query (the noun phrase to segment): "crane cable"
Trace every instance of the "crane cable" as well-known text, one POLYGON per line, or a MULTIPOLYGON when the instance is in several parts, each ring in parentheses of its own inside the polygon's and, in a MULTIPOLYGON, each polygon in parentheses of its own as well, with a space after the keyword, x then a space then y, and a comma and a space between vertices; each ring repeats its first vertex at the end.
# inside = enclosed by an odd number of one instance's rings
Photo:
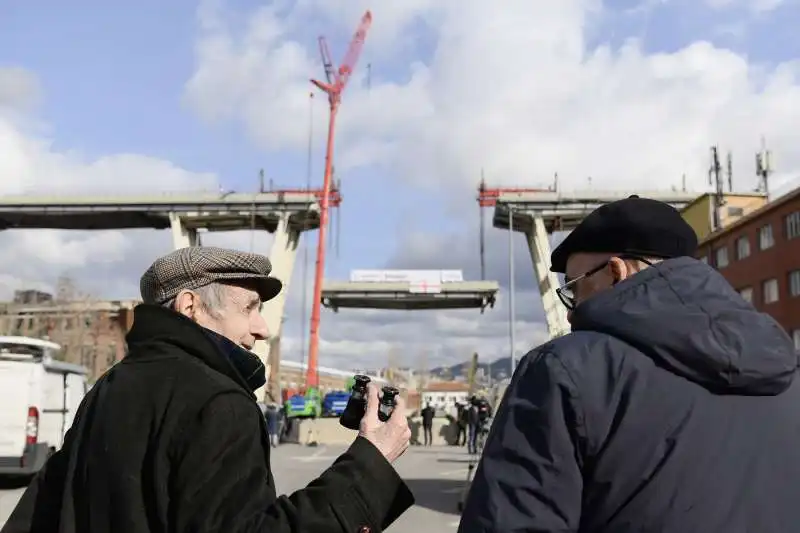
MULTIPOLYGON (((309 256, 308 249, 308 244, 304 239, 303 244, 304 258, 303 262, 302 287, 301 326, 302 348, 301 371, 306 363, 308 345, 307 338, 308 334, 307 315, 308 306, 307 285, 309 256)), ((306 189, 311 190, 312 161, 313 147, 313 106, 314 92, 309 92, 309 110, 308 129, 307 148, 306 189)))

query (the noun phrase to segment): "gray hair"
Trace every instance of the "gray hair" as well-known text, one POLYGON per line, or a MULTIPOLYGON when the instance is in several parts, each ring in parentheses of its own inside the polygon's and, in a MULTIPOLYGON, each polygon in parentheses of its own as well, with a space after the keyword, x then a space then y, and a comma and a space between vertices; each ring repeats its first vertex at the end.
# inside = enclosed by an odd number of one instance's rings
MULTIPOLYGON (((215 282, 191 290, 199 296, 202 308, 211 316, 219 319, 222 315, 226 306, 226 299, 227 287, 224 283, 215 282)), ((174 310, 175 308, 176 298, 172 298, 161 305, 174 310)))

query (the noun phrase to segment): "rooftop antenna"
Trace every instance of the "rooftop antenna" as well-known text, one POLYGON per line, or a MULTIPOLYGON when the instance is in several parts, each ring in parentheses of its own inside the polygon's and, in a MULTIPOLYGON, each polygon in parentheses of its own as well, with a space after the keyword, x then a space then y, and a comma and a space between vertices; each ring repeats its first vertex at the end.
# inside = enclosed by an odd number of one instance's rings
POLYGON ((558 172, 555 172, 554 175, 554 181, 553 188, 553 192, 558 192, 559 179, 558 172))
POLYGON ((732 152, 728 150, 727 155, 727 168, 728 188, 729 192, 733 193, 733 180, 732 157, 732 152))
POLYGON ((757 191, 762 192, 769 198, 769 177, 773 171, 771 157, 771 151, 767 150, 764 137, 762 135, 761 142, 761 151, 756 154, 756 173, 759 179, 757 191))
POLYGON ((685 172, 682 176, 682 192, 687 192, 687 181, 685 172))
POLYGON ((709 168, 709 185, 715 184, 715 190, 713 208, 713 217, 712 224, 713 230, 717 230, 721 228, 721 208, 724 202, 723 197, 724 192, 723 188, 722 169, 719 160, 717 146, 711 146, 711 164, 709 168))
POLYGON ((260 194, 265 192, 265 179, 264 170, 262 167, 259 172, 259 177, 260 183, 259 190, 260 194))

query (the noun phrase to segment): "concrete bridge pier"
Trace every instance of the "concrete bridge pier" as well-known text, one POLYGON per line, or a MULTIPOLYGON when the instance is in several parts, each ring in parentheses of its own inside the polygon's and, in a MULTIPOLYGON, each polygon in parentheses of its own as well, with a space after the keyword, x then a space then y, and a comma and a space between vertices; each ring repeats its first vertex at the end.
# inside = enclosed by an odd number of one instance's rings
POLYGON ((533 213, 529 215, 532 220, 531 229, 524 233, 532 260, 535 276, 543 304, 549 334, 551 338, 562 336, 571 331, 567 318, 566 309, 560 301, 555 290, 560 286, 557 274, 550 271, 551 264, 550 260, 551 248, 549 241, 549 236, 542 217, 537 214, 533 213))
POLYGON ((169 219, 173 242, 173 246, 175 250, 182 248, 193 246, 199 246, 201 243, 196 228, 187 228, 183 220, 179 213, 173 212, 169 212, 169 219))
MULTIPOLYGON (((267 324, 271 337, 267 342, 258 342, 253 350, 264 363, 268 373, 278 373, 280 339, 286 299, 296 258, 301 230, 295 224, 291 224, 291 212, 277 213, 277 219, 273 233, 274 237, 269 257, 273 267, 272 274, 283 282, 283 289, 277 297, 264 303, 261 314, 267 324)), ((173 240, 174 249, 192 246, 200 246, 201 242, 196 228, 186 226, 184 215, 170 211, 169 217, 173 240)), ((266 386, 255 392, 260 402, 265 396, 266 386)), ((185 216, 192 216, 190 212, 185 216)))
MULTIPOLYGON (((267 342, 257 343, 254 351, 264 362, 270 374, 275 374, 279 373, 280 351, 280 345, 286 300, 296 259, 301 230, 290 223, 290 213, 281 213, 274 233, 274 237, 269 256, 273 268, 272 275, 283 281, 283 288, 278 296, 269 301, 264 303, 261 313, 266 322, 271 336, 267 342)), ((264 387, 256 391, 256 395, 259 401, 263 401, 266 391, 264 387)))

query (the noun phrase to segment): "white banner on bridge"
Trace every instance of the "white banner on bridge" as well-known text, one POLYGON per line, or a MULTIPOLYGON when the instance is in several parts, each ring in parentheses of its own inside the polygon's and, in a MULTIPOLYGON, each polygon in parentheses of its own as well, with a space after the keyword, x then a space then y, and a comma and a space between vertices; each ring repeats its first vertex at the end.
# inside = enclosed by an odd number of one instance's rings
POLYGON ((429 281, 422 280, 418 281, 412 281, 409 285, 409 292, 413 294, 436 294, 441 293, 441 283, 434 281, 429 281))
POLYGON ((440 278, 442 283, 455 282, 464 282, 462 270, 441 270, 440 273, 440 278))
POLYGON ((463 282, 463 272, 460 270, 352 270, 350 277, 350 281, 360 283, 407 283, 411 284, 422 281, 432 284, 463 282))
POLYGON ((385 281, 385 271, 379 270, 354 270, 351 272, 350 281, 353 282, 369 282, 373 283, 385 281))

